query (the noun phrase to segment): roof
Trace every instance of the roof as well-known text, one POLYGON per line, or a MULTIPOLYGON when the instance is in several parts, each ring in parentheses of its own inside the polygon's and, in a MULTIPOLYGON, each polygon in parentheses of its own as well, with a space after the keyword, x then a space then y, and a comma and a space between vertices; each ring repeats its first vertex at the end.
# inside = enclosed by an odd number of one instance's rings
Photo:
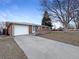
POLYGON ((5 23, 9 23, 17 25, 26 25, 24 26, 28 25, 37 26, 47 27, 48 26, 36 24, 24 22, 7 22, 5 23))

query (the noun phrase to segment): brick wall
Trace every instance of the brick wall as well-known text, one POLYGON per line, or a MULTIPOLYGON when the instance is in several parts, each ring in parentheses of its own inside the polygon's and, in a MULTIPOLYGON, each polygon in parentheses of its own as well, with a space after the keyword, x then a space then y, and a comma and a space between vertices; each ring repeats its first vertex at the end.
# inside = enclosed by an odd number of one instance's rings
POLYGON ((45 34, 49 32, 51 30, 47 27, 39 27, 37 30, 37 34, 45 34))
POLYGON ((29 32, 31 35, 32 31, 32 25, 29 25, 29 32))
POLYGON ((11 35, 12 35, 12 25, 10 25, 8 29, 8 34, 11 35))
POLYGON ((7 35, 12 35, 12 24, 10 23, 6 23, 7 29, 7 35))

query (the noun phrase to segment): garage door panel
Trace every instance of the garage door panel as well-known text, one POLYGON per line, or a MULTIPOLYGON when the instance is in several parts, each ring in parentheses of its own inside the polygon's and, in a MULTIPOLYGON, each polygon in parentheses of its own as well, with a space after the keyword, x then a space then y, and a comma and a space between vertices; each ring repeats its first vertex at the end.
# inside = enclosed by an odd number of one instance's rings
POLYGON ((28 26, 16 25, 14 27, 14 35, 22 35, 29 34, 29 27, 28 26))

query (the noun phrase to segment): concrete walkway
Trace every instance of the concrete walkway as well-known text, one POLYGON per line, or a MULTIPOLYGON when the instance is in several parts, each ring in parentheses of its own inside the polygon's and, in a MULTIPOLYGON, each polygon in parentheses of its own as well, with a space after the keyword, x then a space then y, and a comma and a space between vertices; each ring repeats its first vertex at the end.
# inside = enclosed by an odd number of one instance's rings
POLYGON ((63 43, 51 40, 48 40, 48 39, 35 36, 16 36, 18 37, 14 37, 14 39, 20 47, 21 49, 22 47, 22 49, 26 55, 27 55, 28 59, 79 59, 79 47, 70 45, 68 44, 63 43))

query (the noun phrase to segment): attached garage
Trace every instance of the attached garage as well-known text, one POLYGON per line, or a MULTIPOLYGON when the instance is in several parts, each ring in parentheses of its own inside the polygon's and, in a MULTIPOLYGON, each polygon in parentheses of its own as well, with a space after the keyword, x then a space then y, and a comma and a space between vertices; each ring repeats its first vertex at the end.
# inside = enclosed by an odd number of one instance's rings
POLYGON ((6 22, 7 27, 8 31, 7 29, 9 35, 13 36, 20 35, 25 35, 34 34, 36 31, 35 32, 36 28, 35 30, 36 26, 35 24, 22 23, 18 23, 14 22, 16 23, 10 22, 6 22))
POLYGON ((19 25, 14 25, 13 32, 14 37, 15 36, 18 35, 24 35, 29 34, 29 26, 19 25))
POLYGON ((8 33, 7 31, 8 35, 12 36, 21 35, 27 35, 31 33, 29 31, 30 25, 23 23, 10 22, 6 22, 7 28, 8 33))
POLYGON ((30 24, 30 23, 17 23, 17 22, 6 22, 6 28, 8 29, 6 30, 7 35, 10 35, 10 36, 17 36, 17 35, 29 35, 29 34, 34 34, 34 35, 39 33, 47 32, 48 30, 47 26, 41 26, 42 25, 30 24), (44 28, 47 28, 47 29, 44 29, 44 28), (45 27, 43 28, 43 27, 45 27))

